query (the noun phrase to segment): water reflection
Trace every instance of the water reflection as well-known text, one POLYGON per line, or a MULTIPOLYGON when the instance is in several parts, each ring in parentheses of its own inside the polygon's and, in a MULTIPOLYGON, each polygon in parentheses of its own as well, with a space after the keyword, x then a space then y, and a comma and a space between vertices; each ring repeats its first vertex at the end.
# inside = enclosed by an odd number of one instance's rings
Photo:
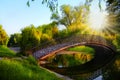
POLYGON ((108 69, 107 69, 103 75, 103 80, 120 80, 120 55, 116 55, 115 58, 115 59, 111 64, 108 69))
POLYGON ((47 58, 46 61, 49 63, 45 65, 50 66, 57 67, 61 68, 64 67, 70 67, 80 65, 85 63, 93 59, 94 57, 94 56, 90 54, 86 54, 81 52, 69 51, 62 51, 58 53, 47 58))
MULTIPOLYGON (((96 78, 93 80, 120 80, 120 54, 117 54, 113 60, 114 61, 111 61, 109 65, 104 69, 102 70, 102 74, 100 75, 96 78)), ((86 80, 85 78, 84 80, 86 80)), ((90 80, 92 80, 91 78, 90 80)))
MULTIPOLYGON (((70 68, 64 68, 63 64, 67 64, 68 67, 68 64, 67 63, 63 63, 62 65, 62 61, 59 63, 58 68, 52 67, 51 66, 47 67, 46 66, 46 65, 43 66, 53 71, 57 72, 61 74, 66 75, 75 80, 120 80, 120 55, 117 54, 114 58, 112 57, 113 55, 109 49, 108 50, 100 47, 100 46, 95 47, 93 46, 95 49, 97 53, 94 59, 93 59, 89 62, 85 63, 85 65, 77 66, 70 68), (100 52, 102 51, 103 53, 100 52), (100 64, 105 64, 103 65, 100 64), (93 65, 90 65, 91 64, 93 65)), ((60 57, 60 60, 64 60, 65 62, 66 56, 64 59, 63 55, 61 58, 60 56, 62 55, 58 56, 60 57)), ((54 56, 54 60, 55 60, 59 59, 59 58, 54 56)))
POLYGON ((95 80, 102 80, 103 76, 101 74, 100 76, 94 79, 95 80))
MULTIPOLYGON (((113 60, 109 63, 108 64, 108 65, 101 69, 102 72, 101 73, 98 77, 94 78, 92 78, 94 74, 93 74, 90 76, 87 75, 86 77, 90 77, 88 78, 86 78, 82 79, 82 80, 120 80, 120 54, 117 54, 113 60)), ((75 79, 76 80, 81 80, 81 79, 75 79)), ((80 75, 79 77, 81 77, 80 75)), ((84 77, 85 77, 86 76, 84 76, 84 77)))
POLYGON ((95 51, 92 47, 86 46, 74 46, 76 47, 71 47, 60 51, 55 53, 55 54, 52 55, 47 57, 47 58, 44 59, 45 62, 47 62, 47 64, 45 64, 46 66, 53 67, 63 68, 64 67, 72 67, 81 65, 86 63, 90 61, 94 58, 95 52, 95 51))

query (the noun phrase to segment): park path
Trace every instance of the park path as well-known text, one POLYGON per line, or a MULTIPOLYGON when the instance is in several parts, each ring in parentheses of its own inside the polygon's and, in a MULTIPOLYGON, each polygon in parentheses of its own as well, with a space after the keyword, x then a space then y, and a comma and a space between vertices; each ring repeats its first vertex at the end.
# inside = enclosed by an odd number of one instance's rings
POLYGON ((43 67, 40 68, 47 70, 49 72, 54 74, 60 78, 62 78, 64 80, 74 80, 66 76, 59 74, 48 69, 43 67))
POLYGON ((2 60, 2 57, 0 57, 0 60, 2 60))
POLYGON ((20 52, 20 47, 9 47, 10 49, 17 53, 20 52))

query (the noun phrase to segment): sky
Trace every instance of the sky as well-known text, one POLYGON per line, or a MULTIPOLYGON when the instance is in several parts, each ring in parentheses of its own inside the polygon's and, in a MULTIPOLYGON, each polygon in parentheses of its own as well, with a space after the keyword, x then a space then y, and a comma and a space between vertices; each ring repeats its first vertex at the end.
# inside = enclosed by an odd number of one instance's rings
MULTIPOLYGON (((41 4, 41 0, 35 0, 34 2, 30 3, 30 7, 29 8, 26 4, 28 0, 0 0, 0 23, 3 27, 9 36, 11 34, 20 32, 23 28, 30 25, 31 24, 35 25, 36 26, 37 26, 50 23, 51 21, 50 19, 51 13, 48 7, 46 7, 46 5, 41 4)), ((73 6, 78 6, 76 5, 83 4, 84 2, 84 0, 58 0, 59 6, 63 5, 64 4, 69 4, 73 6)), ((94 12, 98 12, 99 10, 98 5, 96 4, 98 0, 95 0, 92 5, 91 8, 92 6, 92 11, 94 12)), ((103 7, 104 8, 105 8, 104 3, 102 3, 103 7)))

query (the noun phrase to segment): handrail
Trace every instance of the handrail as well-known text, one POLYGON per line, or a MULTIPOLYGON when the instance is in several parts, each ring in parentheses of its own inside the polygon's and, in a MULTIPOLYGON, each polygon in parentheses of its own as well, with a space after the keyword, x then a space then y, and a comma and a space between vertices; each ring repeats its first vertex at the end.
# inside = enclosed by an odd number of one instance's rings
MULTIPOLYGON (((46 42, 48 46, 47 47, 43 47, 39 48, 38 46, 38 48, 34 48, 33 52, 33 56, 37 59, 39 59, 41 57, 53 52, 54 51, 67 46, 73 45, 79 43, 83 43, 87 44, 91 43, 95 44, 93 43, 104 45, 104 46, 108 46, 112 49, 115 50, 114 46, 110 43, 108 42, 111 42, 105 39, 100 36, 92 35, 76 35, 74 36, 68 37, 64 39, 62 39, 59 43, 59 41, 55 44, 50 45, 50 43, 48 42, 46 42)), ((45 42, 44 44, 46 45, 45 42)))
POLYGON ((68 37, 60 38, 62 37, 55 38, 55 43, 51 43, 51 41, 47 41, 44 43, 42 43, 38 46, 34 47, 31 49, 33 53, 37 51, 38 50, 49 47, 59 44, 62 44, 68 42, 94 42, 99 43, 110 46, 112 49, 116 49, 115 48, 111 42, 111 41, 103 38, 103 37, 96 35, 82 34, 78 35, 73 35, 68 37))

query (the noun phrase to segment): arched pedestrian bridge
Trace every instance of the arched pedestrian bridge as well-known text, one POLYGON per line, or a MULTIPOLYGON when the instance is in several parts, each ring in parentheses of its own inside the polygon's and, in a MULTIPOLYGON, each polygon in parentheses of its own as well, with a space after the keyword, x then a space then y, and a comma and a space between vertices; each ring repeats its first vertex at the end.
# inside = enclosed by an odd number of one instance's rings
POLYGON ((86 75, 90 75, 85 79, 92 80, 98 76, 102 74, 102 70, 106 68, 107 67, 104 65, 108 65, 111 60, 113 59, 116 52, 115 48, 112 44, 112 41, 106 39, 100 36, 92 35, 74 35, 76 36, 67 37, 63 39, 57 39, 56 38, 57 42, 56 44, 52 44, 48 42, 47 41, 45 45, 48 44, 48 46, 43 48, 38 48, 40 47, 34 48, 33 49, 33 56, 40 61, 44 60, 44 59, 53 54, 57 54, 56 53, 67 48, 79 45, 84 45, 89 46, 93 48, 94 48, 95 52, 95 58, 90 61, 82 65, 80 65, 72 67, 64 67, 62 68, 56 67, 52 68, 54 67, 43 66, 51 70, 64 75, 73 74, 70 77, 74 78, 75 76, 75 78, 79 75, 77 74, 81 74, 85 73, 86 75), (92 72, 94 73, 91 73, 92 72))
POLYGON ((42 59, 46 57, 44 56, 50 56, 48 55, 53 54, 60 51, 73 46, 82 45, 96 45, 109 48, 110 50, 115 51, 115 47, 112 45, 111 41, 103 38, 104 37, 93 35, 76 35, 62 39, 57 39, 57 43, 55 44, 51 44, 50 42, 46 42, 45 46, 47 43, 48 46, 44 48, 45 47, 41 48, 36 47, 38 48, 33 48, 32 53, 33 51, 33 56, 37 59, 42 59))

